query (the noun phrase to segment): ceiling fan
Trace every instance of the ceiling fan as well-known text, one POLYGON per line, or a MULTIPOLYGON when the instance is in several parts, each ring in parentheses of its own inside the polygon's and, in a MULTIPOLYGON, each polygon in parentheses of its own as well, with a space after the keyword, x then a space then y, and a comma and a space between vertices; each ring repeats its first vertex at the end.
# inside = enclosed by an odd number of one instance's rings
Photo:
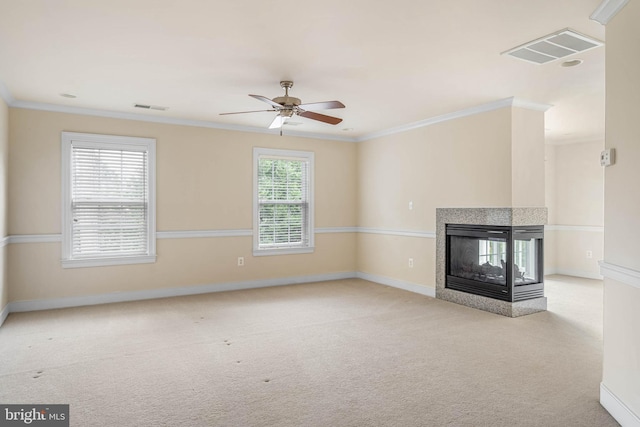
POLYGON ((269 127, 269 129, 280 128, 285 124, 286 120, 296 115, 310 119, 319 121, 333 125, 339 124, 343 119, 314 112, 308 110, 345 108, 345 105, 338 101, 330 101, 302 104, 300 98, 290 97, 288 91, 293 85, 293 81, 281 81, 280 85, 285 91, 285 95, 271 99, 258 95, 249 94, 249 96, 269 104, 272 108, 267 110, 263 110, 223 113, 219 115, 239 114, 261 112, 279 112, 269 127))

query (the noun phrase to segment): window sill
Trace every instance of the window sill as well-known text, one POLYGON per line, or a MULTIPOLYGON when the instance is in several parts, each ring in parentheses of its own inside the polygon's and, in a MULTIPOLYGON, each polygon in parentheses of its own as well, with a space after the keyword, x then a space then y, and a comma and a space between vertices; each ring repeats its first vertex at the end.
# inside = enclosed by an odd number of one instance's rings
POLYGON ((314 253, 314 247, 307 247, 303 248, 292 248, 270 249, 253 249, 253 256, 262 256, 285 255, 297 254, 314 253))
POLYGON ((156 255, 151 255, 149 256, 135 256, 127 257, 105 258, 77 259, 66 259, 62 260, 62 268, 72 268, 95 267, 105 266, 126 265, 137 264, 152 263, 156 263, 156 255))

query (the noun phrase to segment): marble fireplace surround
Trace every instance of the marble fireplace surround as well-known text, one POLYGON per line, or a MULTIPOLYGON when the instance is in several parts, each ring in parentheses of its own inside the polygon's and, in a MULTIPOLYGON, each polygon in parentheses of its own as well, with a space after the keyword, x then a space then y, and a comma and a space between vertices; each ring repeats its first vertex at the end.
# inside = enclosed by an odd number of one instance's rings
POLYGON ((436 208, 436 298, 510 317, 517 317, 547 310, 547 298, 543 297, 515 302, 508 302, 446 288, 445 283, 446 229, 446 224, 465 224, 511 226, 542 225, 547 224, 547 208, 541 207, 534 207, 530 208, 436 208))

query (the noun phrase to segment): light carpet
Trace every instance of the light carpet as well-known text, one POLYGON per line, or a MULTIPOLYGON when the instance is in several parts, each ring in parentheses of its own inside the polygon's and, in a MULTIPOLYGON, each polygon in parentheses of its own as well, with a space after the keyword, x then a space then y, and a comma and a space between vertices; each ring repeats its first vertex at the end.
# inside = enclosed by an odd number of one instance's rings
POLYGON ((0 403, 69 403, 71 426, 562 426, 614 426, 619 424, 598 404, 602 367, 602 281, 553 276, 545 281, 550 311, 517 318, 508 318, 357 279, 27 313, 12 313, 0 329, 0 403))

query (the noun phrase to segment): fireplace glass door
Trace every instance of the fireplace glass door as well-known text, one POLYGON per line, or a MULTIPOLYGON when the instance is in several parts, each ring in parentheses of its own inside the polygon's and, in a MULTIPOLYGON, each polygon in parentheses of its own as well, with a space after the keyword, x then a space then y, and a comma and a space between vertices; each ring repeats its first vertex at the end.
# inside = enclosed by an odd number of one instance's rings
POLYGON ((487 238, 473 237, 451 236, 450 241, 451 260, 450 267, 450 275, 455 277, 506 286, 507 282, 506 277, 505 262, 507 251, 507 239, 496 237, 487 238))
POLYGON ((509 301, 515 301, 543 296, 542 258, 543 226, 524 226, 520 227, 473 225, 447 224, 446 233, 447 237, 446 250, 446 280, 445 287, 466 292, 509 301))
POLYGON ((540 282, 539 274, 537 266, 537 262, 536 239, 532 238, 527 240, 523 240, 516 237, 514 240, 514 265, 513 267, 514 283, 516 285, 536 283, 540 282))

